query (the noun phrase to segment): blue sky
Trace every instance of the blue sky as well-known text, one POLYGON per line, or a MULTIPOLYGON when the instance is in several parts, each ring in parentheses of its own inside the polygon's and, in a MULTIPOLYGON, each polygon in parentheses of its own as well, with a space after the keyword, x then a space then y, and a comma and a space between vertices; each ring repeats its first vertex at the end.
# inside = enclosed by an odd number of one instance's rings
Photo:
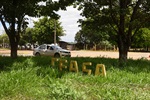
MULTIPOLYGON (((74 9, 71 5, 69 8, 68 6, 66 11, 58 11, 58 14, 61 16, 60 21, 62 24, 60 25, 62 25, 64 30, 65 30, 66 35, 62 37, 61 38, 62 41, 70 42, 74 42, 74 38, 76 33, 78 32, 80 28, 78 27, 79 23, 76 22, 83 17, 80 16, 80 11, 78 11, 75 7, 74 9)), ((33 27, 33 20, 35 21, 39 20, 36 18, 29 18, 29 27, 33 27)), ((0 22, 0 34, 3 33, 3 28, 0 22)))

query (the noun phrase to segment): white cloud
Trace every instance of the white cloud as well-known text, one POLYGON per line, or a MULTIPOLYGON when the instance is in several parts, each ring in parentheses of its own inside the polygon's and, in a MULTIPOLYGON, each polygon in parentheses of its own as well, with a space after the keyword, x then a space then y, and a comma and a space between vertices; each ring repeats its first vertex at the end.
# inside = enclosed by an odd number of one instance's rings
POLYGON ((33 27, 34 25, 33 21, 34 23, 34 21, 38 21, 39 18, 32 17, 26 16, 24 16, 28 18, 28 23, 29 23, 28 27, 33 27))
MULTIPOLYGON (((77 10, 77 8, 73 8, 73 6, 68 6, 66 11, 62 10, 58 11, 57 13, 61 16, 60 19, 61 25, 62 25, 66 35, 61 37, 62 42, 63 41, 70 42, 74 42, 74 38, 76 33, 78 32, 80 28, 77 26, 80 24, 76 22, 80 19, 82 19, 82 17, 80 15, 80 11, 77 10)), ((33 25, 33 21, 38 21, 39 18, 37 18, 25 16, 28 17, 29 21, 28 20, 29 24, 29 27, 33 27, 34 23, 33 25)))
POLYGON ((76 22, 80 19, 82 19, 82 17, 80 15, 80 11, 78 11, 75 7, 74 9, 71 5, 69 8, 68 6, 66 11, 58 11, 58 14, 61 16, 60 21, 61 23, 62 21, 62 25, 65 31, 66 35, 62 37, 61 36, 61 40, 68 42, 74 42, 74 38, 76 33, 78 32, 80 28, 78 27, 79 23, 76 22))
POLYGON ((0 35, 4 33, 4 29, 2 25, 1 24, 0 22, 0 35))

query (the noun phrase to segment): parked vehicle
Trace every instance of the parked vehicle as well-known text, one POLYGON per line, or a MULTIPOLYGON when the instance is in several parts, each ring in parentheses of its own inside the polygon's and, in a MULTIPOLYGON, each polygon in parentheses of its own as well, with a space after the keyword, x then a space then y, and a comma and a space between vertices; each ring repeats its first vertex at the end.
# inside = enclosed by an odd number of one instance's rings
POLYGON ((59 46, 58 45, 50 44, 44 44, 39 46, 33 50, 33 55, 38 56, 42 55, 45 56, 62 57, 62 56, 71 57, 71 54, 69 50, 63 49, 59 46))

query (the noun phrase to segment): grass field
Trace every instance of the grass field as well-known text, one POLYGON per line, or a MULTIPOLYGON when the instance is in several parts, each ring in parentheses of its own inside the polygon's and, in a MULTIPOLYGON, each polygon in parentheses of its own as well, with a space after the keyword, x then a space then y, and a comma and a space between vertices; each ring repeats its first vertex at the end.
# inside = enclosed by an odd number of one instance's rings
POLYGON ((62 71, 58 70, 59 63, 56 63, 55 66, 51 66, 51 57, 18 57, 17 59, 13 59, 9 57, 0 57, 0 99, 3 100, 149 100, 150 98, 150 61, 145 59, 141 59, 135 60, 129 59, 128 63, 123 67, 118 67, 118 60, 109 58, 94 58, 82 57, 64 58, 69 62, 66 64, 68 68, 62 71), (99 76, 95 76, 94 73, 96 64, 105 64, 106 68, 107 77, 99 76), (68 71, 70 60, 77 60, 79 68, 79 73, 71 72, 68 71), (88 69, 92 69, 92 75, 87 75, 86 73, 82 73, 82 62, 91 62, 93 66, 88 66, 88 69))

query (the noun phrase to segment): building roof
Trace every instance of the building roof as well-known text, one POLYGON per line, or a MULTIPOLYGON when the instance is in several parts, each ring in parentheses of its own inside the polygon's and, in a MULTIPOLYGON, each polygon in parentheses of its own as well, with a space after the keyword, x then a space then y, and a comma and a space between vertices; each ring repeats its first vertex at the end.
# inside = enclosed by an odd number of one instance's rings
POLYGON ((72 45, 77 44, 75 42, 71 42, 59 41, 59 43, 66 43, 70 45, 72 45))

